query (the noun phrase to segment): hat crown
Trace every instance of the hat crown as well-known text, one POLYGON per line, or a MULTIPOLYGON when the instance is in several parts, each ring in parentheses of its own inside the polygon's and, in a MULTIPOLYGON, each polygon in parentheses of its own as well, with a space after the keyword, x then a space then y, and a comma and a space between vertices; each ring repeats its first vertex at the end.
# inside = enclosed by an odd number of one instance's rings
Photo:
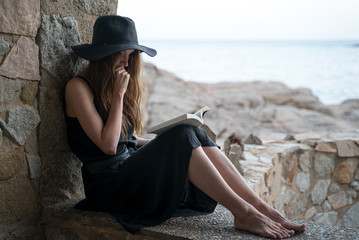
POLYGON ((97 45, 111 45, 126 44, 131 43, 138 44, 137 34, 134 22, 129 18, 116 15, 110 15, 104 16, 98 18, 94 24, 92 44, 97 45))

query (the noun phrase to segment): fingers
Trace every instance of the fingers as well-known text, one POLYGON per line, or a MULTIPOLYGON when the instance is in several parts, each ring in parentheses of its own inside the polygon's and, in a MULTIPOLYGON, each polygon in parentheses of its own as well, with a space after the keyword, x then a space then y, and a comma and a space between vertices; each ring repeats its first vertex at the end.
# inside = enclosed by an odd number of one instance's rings
POLYGON ((115 91, 118 91, 122 93, 125 93, 127 89, 128 83, 130 78, 130 74, 122 67, 119 67, 115 69, 115 77, 116 75, 115 84, 115 91))

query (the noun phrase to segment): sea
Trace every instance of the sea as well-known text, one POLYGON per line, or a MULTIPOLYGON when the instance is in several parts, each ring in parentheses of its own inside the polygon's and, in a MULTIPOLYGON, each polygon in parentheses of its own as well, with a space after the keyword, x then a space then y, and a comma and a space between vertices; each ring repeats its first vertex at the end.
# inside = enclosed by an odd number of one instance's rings
POLYGON ((158 53, 156 57, 152 58, 143 53, 143 60, 154 64, 159 68, 166 70, 187 81, 193 81, 206 83, 229 82, 268 81, 279 81, 292 88, 308 88, 318 97, 321 102, 328 105, 339 104, 348 99, 359 98, 359 40, 293 41, 263 41, 205 40, 147 40, 140 43, 156 49, 158 53))

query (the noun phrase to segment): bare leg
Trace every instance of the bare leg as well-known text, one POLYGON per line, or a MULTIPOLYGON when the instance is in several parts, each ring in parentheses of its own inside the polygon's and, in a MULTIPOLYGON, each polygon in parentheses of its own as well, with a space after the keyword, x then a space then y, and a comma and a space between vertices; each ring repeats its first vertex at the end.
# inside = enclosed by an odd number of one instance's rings
POLYGON ((188 175, 191 182, 200 189, 215 200, 230 210, 234 216, 235 220, 234 224, 236 228, 258 234, 259 235, 272 238, 287 238, 294 234, 294 231, 286 229, 280 224, 272 220, 260 212, 254 207, 239 196, 227 183, 223 178, 201 147, 197 147, 199 148, 193 149, 190 161, 188 175))
POLYGON ((242 198, 247 202, 254 206, 257 210, 271 219, 279 223, 284 227, 291 230, 300 231, 305 231, 305 224, 296 224, 288 220, 284 217, 276 210, 271 207, 267 204, 253 191, 249 187, 246 183, 241 175, 226 156, 216 147, 203 147, 204 151, 218 170, 224 179, 231 188, 242 198))

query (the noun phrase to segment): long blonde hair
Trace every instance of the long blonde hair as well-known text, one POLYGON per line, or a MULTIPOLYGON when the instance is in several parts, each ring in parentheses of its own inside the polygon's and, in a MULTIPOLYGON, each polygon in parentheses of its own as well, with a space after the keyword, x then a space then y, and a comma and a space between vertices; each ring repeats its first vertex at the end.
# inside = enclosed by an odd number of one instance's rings
MULTIPOLYGON (((94 96, 94 102, 98 112, 105 124, 108 118, 111 106, 115 76, 115 63, 118 62, 119 54, 116 53, 102 59, 90 62, 87 69, 85 70, 89 76, 89 84, 94 96)), ((133 128, 138 133, 142 133, 142 123, 140 105, 142 94, 142 90, 140 78, 141 68, 142 62, 139 50, 135 50, 130 56, 128 66, 126 69, 130 75, 130 79, 128 85, 127 90, 124 96, 122 125, 121 130, 121 135, 127 138, 129 128, 133 128)))

